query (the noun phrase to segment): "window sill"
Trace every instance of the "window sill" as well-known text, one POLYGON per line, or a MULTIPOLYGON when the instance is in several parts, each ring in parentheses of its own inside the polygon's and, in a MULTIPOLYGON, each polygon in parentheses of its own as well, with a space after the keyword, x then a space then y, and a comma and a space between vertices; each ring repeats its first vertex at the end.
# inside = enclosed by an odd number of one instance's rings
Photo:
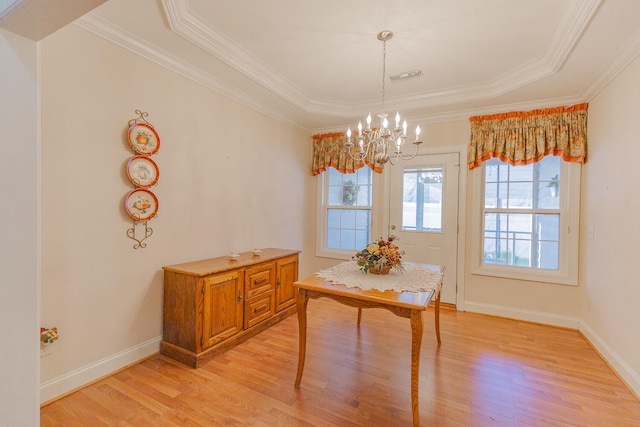
POLYGON ((351 260, 353 255, 358 251, 354 250, 353 251, 347 250, 338 250, 324 249, 322 250, 317 250, 316 255, 317 257, 333 259, 346 260, 351 260))

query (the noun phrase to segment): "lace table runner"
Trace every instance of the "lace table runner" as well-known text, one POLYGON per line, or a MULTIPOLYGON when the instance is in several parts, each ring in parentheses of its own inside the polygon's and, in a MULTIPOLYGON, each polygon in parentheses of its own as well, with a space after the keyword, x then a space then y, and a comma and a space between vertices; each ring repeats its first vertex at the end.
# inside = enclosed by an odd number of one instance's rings
POLYGON ((317 276, 324 279, 350 288, 357 287, 366 290, 377 290, 381 291, 392 290, 396 292, 424 292, 432 289, 436 291, 436 296, 440 293, 442 286, 443 274, 434 270, 410 264, 403 264, 404 272, 398 271, 393 267, 388 275, 364 274, 359 268, 355 261, 348 261, 320 271, 316 273, 317 276))

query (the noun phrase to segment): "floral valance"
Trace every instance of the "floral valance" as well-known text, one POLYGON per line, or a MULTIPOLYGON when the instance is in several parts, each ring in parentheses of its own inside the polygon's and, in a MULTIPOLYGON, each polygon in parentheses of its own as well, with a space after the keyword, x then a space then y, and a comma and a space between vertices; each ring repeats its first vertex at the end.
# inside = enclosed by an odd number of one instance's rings
POLYGON ((474 117, 470 117, 470 142, 468 148, 468 169, 473 169, 489 158, 496 157, 512 165, 522 165, 536 162, 549 154, 560 156, 566 161, 585 163, 587 151, 587 113, 588 103, 567 107, 560 107, 520 112, 514 112, 474 117))
POLYGON ((313 142, 313 159, 312 174, 317 175, 325 171, 327 167, 332 166, 341 173, 352 173, 356 170, 366 165, 370 167, 376 172, 382 172, 383 165, 375 162, 373 158, 373 150, 370 151, 364 161, 356 161, 349 155, 349 151, 344 145, 347 137, 343 131, 339 133, 320 134, 312 136, 313 142))

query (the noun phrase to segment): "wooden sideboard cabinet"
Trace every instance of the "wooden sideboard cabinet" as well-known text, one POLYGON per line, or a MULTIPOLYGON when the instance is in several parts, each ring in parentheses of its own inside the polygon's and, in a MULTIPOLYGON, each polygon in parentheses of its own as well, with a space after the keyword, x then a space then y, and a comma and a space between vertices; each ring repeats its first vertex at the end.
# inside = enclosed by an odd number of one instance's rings
POLYGON ((209 359, 273 325, 296 311, 293 283, 298 280, 298 251, 282 249, 268 248, 256 257, 250 252, 240 254, 239 259, 234 261, 227 256, 168 266, 164 266, 164 297, 163 338, 160 353, 195 368, 199 367, 209 359))

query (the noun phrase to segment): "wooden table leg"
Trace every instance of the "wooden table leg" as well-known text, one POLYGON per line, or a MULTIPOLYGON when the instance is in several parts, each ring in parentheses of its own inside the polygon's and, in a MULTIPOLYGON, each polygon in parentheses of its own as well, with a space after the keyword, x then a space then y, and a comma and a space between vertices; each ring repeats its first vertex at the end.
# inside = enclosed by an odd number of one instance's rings
POLYGON ((440 300, 440 293, 438 293, 438 294, 435 301, 435 325, 437 341, 438 345, 441 345, 440 328, 439 320, 440 300))
POLYGON ((418 310, 411 310, 411 317, 412 340, 411 363, 411 402, 413 418, 413 426, 419 426, 419 372, 420 356, 422 336, 424 327, 423 322, 422 311, 418 310))
POLYGON ((300 386, 300 384, 304 368, 306 348, 307 315, 306 311, 309 298, 305 289, 299 288, 296 302, 297 306, 297 310, 299 327, 299 352, 297 373, 295 383, 296 388, 300 386))
POLYGON ((357 327, 358 326, 360 326, 361 322, 362 312, 362 308, 358 308, 357 327))

